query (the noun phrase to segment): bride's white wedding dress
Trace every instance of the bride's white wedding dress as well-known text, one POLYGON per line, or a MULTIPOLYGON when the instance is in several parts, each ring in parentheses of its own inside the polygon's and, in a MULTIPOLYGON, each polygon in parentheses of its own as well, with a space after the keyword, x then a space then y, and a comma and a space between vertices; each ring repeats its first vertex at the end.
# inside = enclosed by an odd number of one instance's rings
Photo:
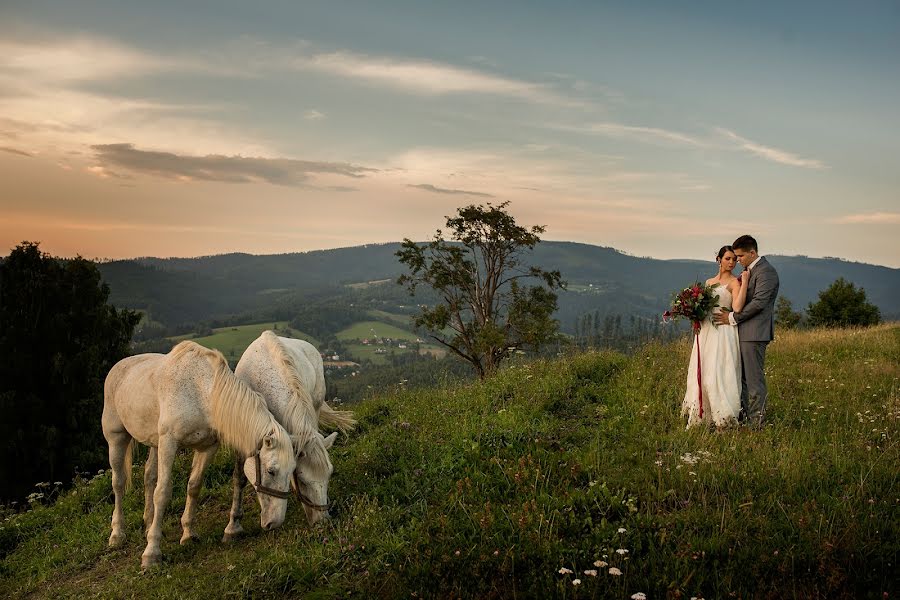
MULTIPOLYGON (((710 317, 702 322, 699 334, 694 336, 693 346, 687 376, 687 387, 682 406, 682 414, 688 416, 688 427, 704 422, 711 422, 717 425, 725 425, 738 419, 740 408, 741 376, 741 361, 737 327, 729 325, 715 326, 710 317), (700 349, 700 364, 703 388, 703 419, 700 418, 697 367, 698 341, 700 349)), ((720 285, 714 288, 719 298, 719 307, 732 309, 732 296, 727 287, 720 285)), ((713 312, 721 312, 721 308, 716 307, 713 312)))

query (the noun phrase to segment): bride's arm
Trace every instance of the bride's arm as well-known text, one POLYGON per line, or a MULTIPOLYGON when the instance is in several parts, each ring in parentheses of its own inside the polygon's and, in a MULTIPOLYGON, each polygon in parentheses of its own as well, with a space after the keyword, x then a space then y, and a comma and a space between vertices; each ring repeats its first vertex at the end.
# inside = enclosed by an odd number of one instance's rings
POLYGON ((732 302, 732 307, 735 312, 740 312, 746 303, 746 299, 748 286, 749 276, 742 274, 736 292, 732 292, 733 297, 732 302))

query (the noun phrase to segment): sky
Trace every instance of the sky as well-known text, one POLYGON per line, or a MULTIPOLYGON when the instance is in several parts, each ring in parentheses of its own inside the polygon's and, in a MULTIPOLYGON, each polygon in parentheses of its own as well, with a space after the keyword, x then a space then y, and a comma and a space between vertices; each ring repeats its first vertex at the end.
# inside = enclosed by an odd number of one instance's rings
POLYGON ((358 1, 168 2, 0 0, 0 251, 30 239, 53 255, 98 258, 194 256, 236 252, 266 254, 430 238, 461 205, 510 202, 508 209, 521 225, 545 225, 544 238, 613 247, 639 257, 713 259, 719 247, 748 232, 758 239, 761 254, 828 256, 900 268, 900 2, 710 2, 358 1))

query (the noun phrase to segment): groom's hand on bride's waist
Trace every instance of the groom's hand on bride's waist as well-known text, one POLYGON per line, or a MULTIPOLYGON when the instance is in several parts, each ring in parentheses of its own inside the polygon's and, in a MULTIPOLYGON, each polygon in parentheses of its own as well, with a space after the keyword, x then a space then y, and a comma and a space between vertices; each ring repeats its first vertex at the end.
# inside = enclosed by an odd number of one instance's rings
POLYGON ((726 325, 733 324, 729 318, 730 311, 723 309, 722 311, 714 315, 715 322, 720 325, 726 325))

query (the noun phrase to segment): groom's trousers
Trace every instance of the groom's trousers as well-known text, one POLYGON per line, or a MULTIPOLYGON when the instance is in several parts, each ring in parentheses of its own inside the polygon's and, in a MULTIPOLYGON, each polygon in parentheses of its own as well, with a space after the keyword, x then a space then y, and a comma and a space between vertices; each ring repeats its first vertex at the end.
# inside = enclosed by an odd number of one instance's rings
POLYGON ((751 425, 760 425, 764 422, 767 398, 767 389, 764 371, 767 341, 740 341, 740 349, 742 368, 741 404, 744 423, 751 425))

